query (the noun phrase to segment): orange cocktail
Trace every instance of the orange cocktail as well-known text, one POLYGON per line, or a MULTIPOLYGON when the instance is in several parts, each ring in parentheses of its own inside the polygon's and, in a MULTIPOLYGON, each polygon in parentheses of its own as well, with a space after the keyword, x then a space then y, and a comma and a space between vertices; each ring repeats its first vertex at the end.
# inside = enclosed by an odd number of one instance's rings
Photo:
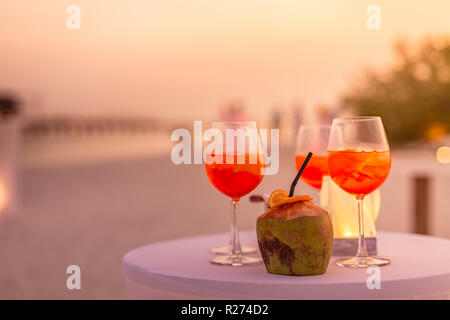
POLYGON ((363 201, 365 196, 380 187, 387 177, 391 166, 391 160, 388 141, 381 118, 377 116, 354 116, 356 117, 338 118, 334 119, 331 127, 328 145, 328 166, 330 176, 337 185, 345 191, 355 196, 358 208, 358 228, 359 232, 358 249, 355 257, 349 258, 338 258, 335 262, 340 266, 354 268, 367 268, 372 265, 381 266, 390 263, 390 259, 371 256, 368 255, 364 232, 364 208, 363 201))
POLYGON ((265 163, 262 155, 249 155, 248 153, 244 155, 228 155, 228 163, 226 163, 227 159, 227 155, 207 155, 206 173, 210 181, 216 189, 233 199, 238 199, 252 191, 260 183, 263 178, 265 163), (209 163, 212 157, 215 157, 216 162, 209 163), (217 159, 223 160, 219 164, 217 159))
POLYGON ((329 151, 328 155, 329 161, 329 169, 330 175, 336 184, 344 190, 356 196, 363 196, 370 193, 379 187, 386 179, 389 173, 391 164, 390 151, 357 151, 350 149, 339 151, 329 151))
MULTIPOLYGON (((313 155, 305 168, 301 177, 302 180, 309 185, 318 189, 322 188, 322 179, 324 175, 328 175, 328 157, 319 155, 313 155)), ((295 161, 296 167, 297 172, 301 167, 307 156, 300 154, 296 154, 295 161)))
POLYGON ((237 226, 237 206, 240 198, 252 191, 259 184, 263 178, 265 167, 265 161, 261 146, 261 140, 258 128, 256 122, 252 121, 244 122, 213 122, 211 126, 211 133, 214 137, 214 144, 207 146, 205 161, 205 169, 208 179, 217 190, 231 198, 232 209, 231 220, 231 235, 229 245, 213 248, 211 252, 226 255, 215 257, 210 260, 213 264, 236 266, 250 265, 262 263, 262 259, 258 257, 251 257, 243 255, 243 251, 248 252, 255 252, 256 248, 241 247, 239 237, 239 232, 237 226))

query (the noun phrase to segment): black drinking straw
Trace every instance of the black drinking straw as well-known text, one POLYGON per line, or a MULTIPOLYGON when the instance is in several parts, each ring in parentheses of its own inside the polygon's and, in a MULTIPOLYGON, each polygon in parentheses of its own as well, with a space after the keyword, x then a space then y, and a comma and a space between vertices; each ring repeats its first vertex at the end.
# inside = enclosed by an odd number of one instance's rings
POLYGON ((294 191, 297 183, 298 183, 298 181, 310 159, 313 154, 310 152, 309 152, 306 158, 296 176, 292 183, 290 188, 289 197, 291 197, 294 195, 294 191))

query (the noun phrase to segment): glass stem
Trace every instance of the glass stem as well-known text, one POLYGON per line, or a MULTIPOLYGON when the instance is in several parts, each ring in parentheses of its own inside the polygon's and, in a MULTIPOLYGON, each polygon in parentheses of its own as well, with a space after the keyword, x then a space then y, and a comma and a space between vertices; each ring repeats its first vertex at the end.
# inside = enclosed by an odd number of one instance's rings
POLYGON ((364 197, 359 196, 357 197, 358 209, 358 216, 359 236, 357 256, 357 257, 366 258, 368 257, 368 253, 367 251, 364 233, 364 229, 363 208, 363 203, 364 197))
MULTIPOLYGON (((229 247, 232 248, 233 244, 233 239, 234 225, 233 221, 234 211, 236 211, 232 208, 232 210, 230 212, 230 228, 229 243, 229 247)), ((232 205, 233 207, 233 199, 232 201, 232 205)))
POLYGON ((237 205, 239 201, 239 200, 232 199, 232 226, 231 224, 232 231, 232 255, 240 256, 241 254, 241 248, 240 244, 239 235, 237 224, 237 205))

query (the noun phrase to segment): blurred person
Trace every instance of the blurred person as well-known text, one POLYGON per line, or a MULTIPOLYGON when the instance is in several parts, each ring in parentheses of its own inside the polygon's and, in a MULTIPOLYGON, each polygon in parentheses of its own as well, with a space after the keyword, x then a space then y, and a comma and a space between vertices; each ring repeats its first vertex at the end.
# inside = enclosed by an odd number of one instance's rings
POLYGON ((316 111, 317 119, 317 123, 321 125, 329 125, 333 122, 332 121, 336 116, 336 112, 333 111, 329 106, 325 104, 320 104, 322 105, 317 106, 316 111))
POLYGON ((13 115, 18 115, 19 113, 19 108, 20 102, 18 98, 15 95, 8 92, 0 92, 0 117, 1 119, 6 118, 13 115))
POLYGON ((220 110, 219 119, 220 121, 229 122, 241 122, 248 121, 249 118, 246 114, 245 109, 245 105, 244 101, 240 98, 236 98, 232 100, 224 104, 224 105, 220 110))
POLYGON ((300 103, 296 102, 292 104, 292 109, 294 125, 295 130, 298 131, 298 129, 302 123, 302 122, 304 115, 304 107, 302 103, 300 103))
POLYGON ((281 112, 279 106, 275 105, 272 110, 271 123, 272 128, 279 129, 280 129, 281 125, 281 112))

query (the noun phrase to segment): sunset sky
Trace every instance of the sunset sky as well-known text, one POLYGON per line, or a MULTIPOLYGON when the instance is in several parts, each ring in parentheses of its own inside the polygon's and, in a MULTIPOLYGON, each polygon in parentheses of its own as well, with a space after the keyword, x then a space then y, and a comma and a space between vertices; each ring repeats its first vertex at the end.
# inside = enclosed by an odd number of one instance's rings
POLYGON ((308 107, 320 103, 336 104, 336 97, 352 84, 366 67, 383 68, 392 63, 392 47, 394 40, 405 37, 412 40, 428 35, 440 35, 450 33, 450 0, 373 1, 357 0, 288 1, 280 0, 237 1, 197 0, 70 0, 1 0, 0 5, 0 89, 11 89, 23 94, 30 102, 28 114, 113 114, 150 115, 172 119, 209 119, 217 116, 217 107, 229 98, 242 97, 247 103, 249 113, 256 118, 265 117, 275 103, 287 109, 293 101, 303 101, 308 107), (381 30, 366 29, 367 7, 371 4, 380 5, 382 22, 381 30), (81 30, 66 29, 67 8, 71 3, 81 7, 81 30))

